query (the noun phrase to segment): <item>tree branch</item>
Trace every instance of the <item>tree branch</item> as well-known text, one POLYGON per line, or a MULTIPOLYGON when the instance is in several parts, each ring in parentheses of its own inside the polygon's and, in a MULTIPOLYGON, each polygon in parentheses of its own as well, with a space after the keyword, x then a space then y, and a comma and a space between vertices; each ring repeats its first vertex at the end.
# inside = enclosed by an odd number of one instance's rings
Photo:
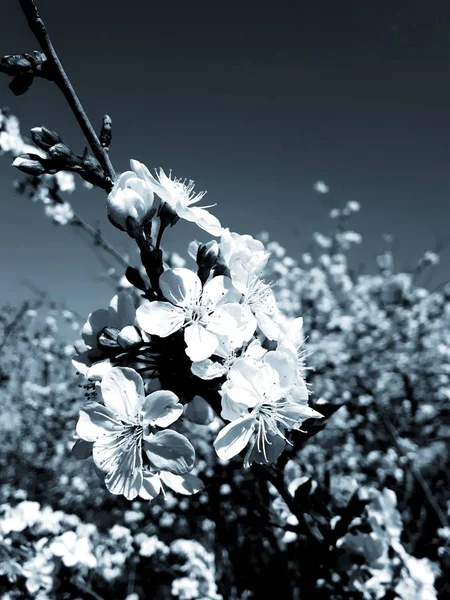
POLYGON ((108 179, 107 191, 111 191, 115 178, 115 172, 109 157, 107 148, 103 147, 92 125, 89 120, 75 91, 70 81, 65 72, 53 46, 44 23, 39 14, 34 0, 19 0, 20 5, 28 23, 30 29, 34 35, 46 57, 53 72, 53 79, 65 97, 85 136, 96 158, 103 168, 108 179))

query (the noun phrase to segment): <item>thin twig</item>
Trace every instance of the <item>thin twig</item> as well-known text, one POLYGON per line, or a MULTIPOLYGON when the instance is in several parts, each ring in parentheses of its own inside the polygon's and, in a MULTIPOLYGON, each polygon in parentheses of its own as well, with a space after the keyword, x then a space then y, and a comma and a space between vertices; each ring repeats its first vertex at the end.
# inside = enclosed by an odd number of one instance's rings
POLYGON ((96 133, 70 81, 65 72, 53 46, 44 23, 39 14, 34 0, 19 0, 23 12, 27 20, 30 29, 36 38, 50 65, 54 72, 54 80, 66 99, 84 134, 96 158, 104 169, 105 173, 109 180, 107 192, 112 188, 115 178, 115 173, 106 148, 102 146, 96 133))
POLYGON ((102 235, 99 231, 94 228, 77 214, 75 212, 72 220, 71 224, 79 227, 88 233, 93 239, 95 244, 101 247, 115 258, 120 264, 126 268, 128 268, 129 264, 121 255, 102 235))

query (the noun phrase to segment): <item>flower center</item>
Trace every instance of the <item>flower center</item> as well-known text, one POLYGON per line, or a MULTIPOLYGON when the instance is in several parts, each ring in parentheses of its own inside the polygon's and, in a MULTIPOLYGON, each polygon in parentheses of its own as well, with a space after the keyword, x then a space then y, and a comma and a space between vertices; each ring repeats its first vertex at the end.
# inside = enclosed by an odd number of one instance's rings
POLYGON ((267 460, 266 445, 273 443, 269 440, 269 436, 279 436, 290 444, 285 435, 285 431, 291 429, 295 424, 298 421, 280 412, 290 404, 290 401, 284 399, 271 402, 267 400, 266 393, 264 396, 265 400, 257 405, 252 412, 257 421, 256 442, 258 451, 263 453, 265 460, 267 460))

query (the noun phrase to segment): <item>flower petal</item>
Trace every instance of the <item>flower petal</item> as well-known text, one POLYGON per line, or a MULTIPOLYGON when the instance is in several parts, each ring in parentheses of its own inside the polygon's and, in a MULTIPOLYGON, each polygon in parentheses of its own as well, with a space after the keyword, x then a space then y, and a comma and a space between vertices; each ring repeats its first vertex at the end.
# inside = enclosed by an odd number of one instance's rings
POLYGON ((133 469, 132 464, 133 460, 129 455, 131 452, 126 454, 117 469, 108 473, 105 478, 105 485, 110 492, 115 495, 124 495, 128 500, 132 500, 136 498, 141 490, 143 480, 142 469, 133 469))
POLYGON ((199 207, 177 207, 177 212, 180 217, 188 221, 196 223, 201 228, 213 236, 221 236, 224 230, 217 218, 206 210, 199 207))
POLYGON ((109 316, 110 316, 108 325, 115 328, 122 330, 123 328, 134 324, 136 311, 133 299, 128 292, 123 291, 114 296, 110 303, 108 310, 109 316))
POLYGON ((192 495, 204 488, 204 484, 202 480, 193 474, 188 473, 184 475, 176 475, 161 470, 160 475, 162 482, 175 492, 186 495, 192 495))
POLYGON ((109 324, 110 317, 109 312, 105 309, 98 309, 89 314, 88 319, 84 326, 83 326, 81 334, 84 341, 88 346, 93 347, 97 347, 97 336, 100 331, 109 324))
POLYGON ((71 453, 78 459, 83 460, 88 458, 92 456, 92 452, 93 444, 92 442, 88 442, 83 439, 78 439, 72 448, 71 453))
POLYGON ((111 363, 110 359, 106 359, 93 363, 91 367, 88 370, 86 376, 90 381, 101 381, 106 373, 110 371, 114 367, 111 363))
POLYGON ((155 425, 159 427, 167 427, 177 420, 183 412, 183 407, 179 401, 178 397, 173 392, 165 390, 161 390, 152 393, 146 397, 142 408, 143 414, 143 426, 148 424, 155 425))
POLYGON ((266 364, 271 366, 273 370, 277 372, 279 377, 278 384, 278 391, 276 395, 276 399, 280 398, 290 391, 298 377, 298 359, 296 354, 291 354, 290 352, 278 350, 267 352, 262 361, 266 364))
POLYGON ((196 303, 200 297, 202 289, 202 285, 198 276, 192 270, 185 268, 175 268, 164 271, 159 279, 159 286, 165 298, 173 304, 180 307, 186 307, 196 303))
POLYGON ((208 358, 213 354, 219 343, 217 336, 198 323, 195 323, 185 328, 184 335, 184 339, 187 346, 186 353, 193 362, 196 362, 204 360, 208 358))
POLYGON ((185 314, 183 309, 175 306, 168 302, 153 301, 143 304, 136 310, 136 319, 139 326, 141 328, 150 335, 156 335, 160 337, 167 337, 180 329, 185 321, 185 314))
POLYGON ((179 475, 185 474, 191 470, 195 461, 195 451, 192 445, 186 437, 174 431, 166 430, 144 437, 144 448, 148 458, 153 466, 158 469, 170 472, 179 475))
POLYGON ((195 423, 202 425, 206 425, 210 423, 214 418, 214 414, 212 409, 206 401, 205 399, 198 395, 197 395, 184 407, 184 414, 186 418, 195 423))
POLYGON ((117 415, 106 407, 96 402, 89 402, 84 405, 80 411, 79 418, 76 428, 77 435, 82 439, 88 442, 93 442, 106 434, 120 431, 124 427, 117 418, 117 415))
POLYGON ((222 275, 214 277, 206 283, 203 289, 201 300, 202 305, 206 306, 211 304, 212 305, 223 304, 227 302, 238 302, 241 298, 242 294, 235 289, 232 283, 231 278, 222 275))
POLYGON ((220 431, 214 442, 214 447, 219 458, 223 460, 228 460, 240 453, 245 448, 253 434, 255 426, 255 419, 251 416, 245 416, 231 422, 220 431))
POLYGON ((214 362, 209 359, 197 362, 193 362, 191 366, 191 372, 196 376, 202 379, 206 380, 210 380, 219 377, 221 377, 226 374, 227 370, 222 364, 218 362, 214 362))
POLYGON ((144 499, 148 500, 152 500, 158 496, 161 490, 161 486, 160 477, 157 475, 147 475, 144 471, 143 475, 143 479, 141 488, 139 492, 139 496, 144 499))
POLYGON ((100 385, 102 396, 105 406, 127 420, 134 422, 141 409, 142 403, 145 395, 144 384, 141 376, 133 369, 125 367, 114 367, 104 375, 100 385))
POLYGON ((249 468, 254 461, 260 464, 269 464, 276 461, 285 449, 286 443, 285 439, 278 435, 267 431, 267 441, 262 445, 265 447, 258 447, 257 443, 252 444, 245 456, 243 464, 244 468, 249 468))
POLYGON ((221 404, 222 408, 221 413, 221 418, 228 421, 234 421, 244 416, 248 416, 248 405, 233 401, 229 396, 228 393, 224 393, 221 404))

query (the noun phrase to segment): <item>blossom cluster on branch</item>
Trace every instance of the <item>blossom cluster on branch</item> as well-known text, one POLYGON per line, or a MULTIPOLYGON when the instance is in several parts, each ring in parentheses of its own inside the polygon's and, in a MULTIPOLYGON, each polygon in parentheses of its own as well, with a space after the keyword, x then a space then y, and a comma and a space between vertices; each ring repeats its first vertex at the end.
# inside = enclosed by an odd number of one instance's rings
POLYGON ((123 291, 114 297, 108 309, 100 309, 90 314, 82 332, 83 340, 77 347, 79 353, 73 363, 101 393, 102 403, 92 402, 83 409, 77 428, 76 455, 88 455, 90 444, 96 467, 105 473, 105 484, 111 492, 132 499, 137 496, 153 499, 165 485, 183 493, 194 493, 202 485, 189 473, 194 465, 194 450, 189 440, 169 428, 181 417, 208 424, 215 409, 228 424, 220 430, 214 442, 214 448, 221 459, 230 459, 245 449, 244 466, 249 467, 252 463, 269 464, 276 461, 289 441, 289 431, 300 429, 304 420, 323 416, 308 404, 309 394, 305 381, 302 324, 301 317, 288 323, 281 316, 272 289, 260 276, 270 257, 261 241, 222 228, 218 220, 205 209, 194 206, 203 196, 194 192, 194 184, 167 176, 161 169, 155 178, 142 163, 132 160, 130 171, 121 174, 106 201, 110 222, 137 241, 147 278, 135 269, 127 271, 129 279, 143 291, 140 296, 123 291), (159 245, 165 229, 181 220, 195 221, 201 228, 221 239, 204 244, 194 241, 188 249, 196 267, 166 268, 159 245))

